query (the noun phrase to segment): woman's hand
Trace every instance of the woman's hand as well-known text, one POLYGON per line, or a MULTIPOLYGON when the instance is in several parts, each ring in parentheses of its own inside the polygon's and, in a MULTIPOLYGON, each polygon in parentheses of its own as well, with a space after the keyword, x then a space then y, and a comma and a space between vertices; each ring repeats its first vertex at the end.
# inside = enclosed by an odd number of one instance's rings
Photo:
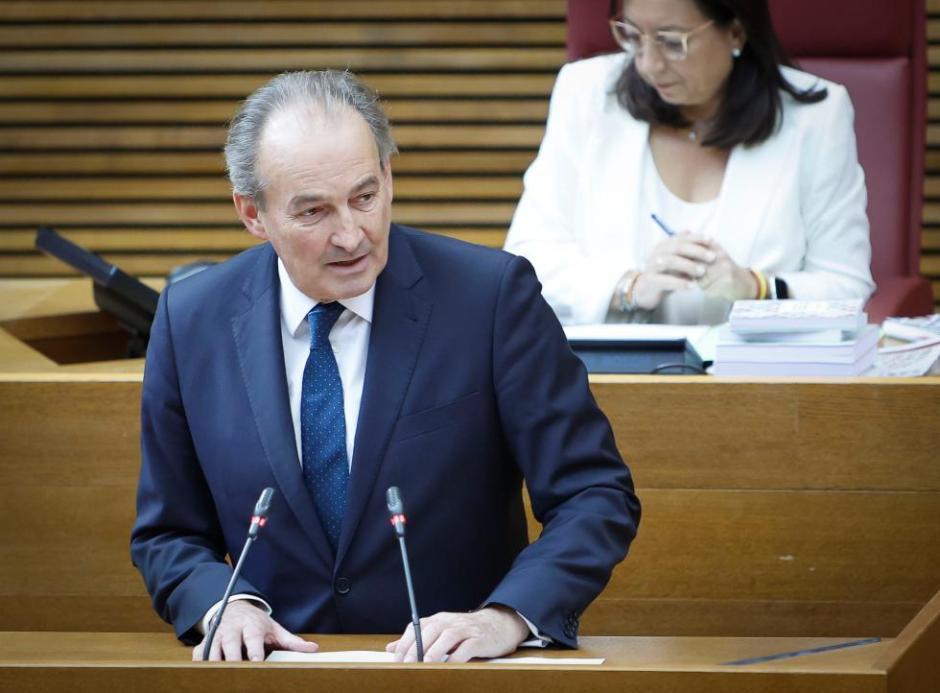
POLYGON ((707 276, 711 265, 719 259, 710 242, 703 236, 685 231, 677 235, 665 239, 656 246, 648 259, 646 266, 635 282, 632 293, 633 304, 648 311, 656 308, 670 292, 691 288, 695 282, 707 276))
POLYGON ((759 285, 753 273, 747 268, 742 268, 733 261, 721 245, 710 240, 707 246, 716 258, 709 266, 706 272, 697 282, 706 295, 719 297, 732 302, 741 299, 756 299, 759 294, 759 285))

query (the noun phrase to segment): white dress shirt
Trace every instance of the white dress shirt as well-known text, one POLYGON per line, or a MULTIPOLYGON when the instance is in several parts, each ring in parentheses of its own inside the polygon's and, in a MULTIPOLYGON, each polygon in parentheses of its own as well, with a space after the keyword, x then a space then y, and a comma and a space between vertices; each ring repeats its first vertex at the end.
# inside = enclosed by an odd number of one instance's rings
MULTIPOLYGON (((328 337, 337 363, 343 392, 346 438, 347 459, 351 465, 365 373, 373 310, 375 284, 365 294, 338 301, 346 308, 336 322, 328 337)), ((283 264, 279 258, 278 271, 280 285, 281 335, 290 406, 298 458, 302 461, 300 418, 300 402, 304 369, 310 352, 310 332, 307 314, 319 302, 305 295, 292 283, 283 264)))

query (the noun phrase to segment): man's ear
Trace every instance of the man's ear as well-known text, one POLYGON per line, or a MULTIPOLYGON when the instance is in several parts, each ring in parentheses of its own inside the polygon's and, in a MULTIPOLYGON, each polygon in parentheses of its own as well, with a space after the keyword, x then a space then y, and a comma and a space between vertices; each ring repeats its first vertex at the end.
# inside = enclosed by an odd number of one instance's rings
POLYGON ((260 217, 260 210, 256 197, 233 193, 233 201, 239 217, 249 232, 254 236, 263 240, 268 240, 268 236, 263 222, 260 217))
POLYGON ((390 160, 390 157, 385 160, 382 170, 384 177, 384 185, 387 189, 388 193, 388 200, 390 204, 394 197, 393 184, 393 179, 390 160))

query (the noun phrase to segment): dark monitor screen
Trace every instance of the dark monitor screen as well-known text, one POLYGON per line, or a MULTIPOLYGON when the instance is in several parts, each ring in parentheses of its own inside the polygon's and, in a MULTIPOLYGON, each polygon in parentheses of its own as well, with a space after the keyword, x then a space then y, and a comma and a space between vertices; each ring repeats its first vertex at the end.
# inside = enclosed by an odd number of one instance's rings
POLYGON ((570 339, 569 343, 573 351, 584 363, 588 373, 635 374, 685 374, 704 373, 704 363, 695 349, 687 339, 678 339, 570 339))
POLYGON ((35 243, 36 248, 62 261, 92 279, 94 300, 99 309, 115 317, 124 327, 141 340, 144 349, 156 311, 159 293, 153 289, 109 263, 96 254, 79 246, 65 238, 49 227, 40 227, 37 233, 35 243))

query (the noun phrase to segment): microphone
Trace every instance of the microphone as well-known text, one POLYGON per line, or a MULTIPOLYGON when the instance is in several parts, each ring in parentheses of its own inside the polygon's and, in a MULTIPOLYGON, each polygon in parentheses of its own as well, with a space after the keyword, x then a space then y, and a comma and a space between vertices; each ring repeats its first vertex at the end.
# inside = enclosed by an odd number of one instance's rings
POLYGON ((255 505, 246 541, 224 593, 219 610, 211 620, 208 632, 205 639, 202 660, 208 661, 212 642, 230 598, 235 584, 240 574, 250 547, 257 538, 261 528, 267 524, 267 517, 274 492, 273 488, 267 487, 262 492, 255 505))
POLYGON ((401 552, 415 638, 418 662, 424 662, 424 652, 420 624, 405 541, 405 531, 406 517, 404 513, 404 507, 398 487, 394 486, 388 488, 386 495, 387 506, 391 516, 390 520, 398 539, 401 552))

